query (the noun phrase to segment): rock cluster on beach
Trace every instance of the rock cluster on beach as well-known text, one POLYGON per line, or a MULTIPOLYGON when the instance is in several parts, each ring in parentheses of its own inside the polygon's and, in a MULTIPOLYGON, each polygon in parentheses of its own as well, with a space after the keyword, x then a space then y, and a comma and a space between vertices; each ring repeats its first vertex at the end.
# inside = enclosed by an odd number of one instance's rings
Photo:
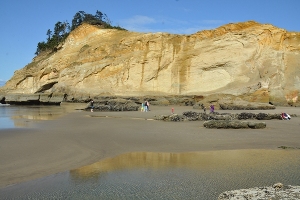
POLYGON ((239 100, 232 101, 232 100, 222 100, 218 102, 220 107, 220 109, 225 110, 264 110, 275 109, 275 106, 268 103, 250 102, 239 100))
MULTIPOLYGON (((103 100, 94 104, 93 109, 93 111, 136 111, 139 109, 140 105, 131 100, 119 99, 110 99, 106 100, 103 100)), ((84 109, 86 110, 90 110, 92 106, 88 106, 84 109)))
POLYGON ((204 127, 208 128, 212 128, 233 129, 245 129, 249 128, 254 129, 261 129, 266 127, 266 123, 264 122, 243 121, 239 121, 233 120, 234 121, 226 120, 211 120, 209 121, 205 121, 203 124, 204 127))
POLYGON ((260 113, 257 114, 253 113, 241 112, 243 113, 220 113, 216 112, 209 114, 208 114, 201 112, 187 111, 182 113, 182 115, 175 114, 167 115, 163 115, 155 116, 155 119, 159 120, 170 121, 199 121, 216 120, 214 121, 223 120, 248 120, 246 119, 255 120, 269 120, 276 119, 281 120, 281 114, 260 113))
MULTIPOLYGON (((182 115, 175 114, 167 115, 162 115, 154 116, 155 120, 172 121, 170 122, 191 121, 205 121, 203 124, 204 127, 208 128, 239 129, 243 129, 247 128, 256 129, 261 129, 266 127, 266 122, 256 121, 254 120, 270 120, 274 119, 281 120, 281 114, 257 113, 259 114, 242 112, 243 113, 223 113, 221 114, 216 112, 208 114, 204 113, 199 113, 192 111, 187 111, 182 113, 182 115), (250 121, 244 121, 246 120, 252 120, 250 121)), ((297 115, 292 115, 295 116, 297 115)))
POLYGON ((213 99, 209 98, 209 97, 200 101, 199 101, 193 105, 193 108, 196 109, 204 109, 204 107, 208 107, 210 102, 213 102, 219 109, 224 110, 269 110, 277 108, 269 102, 268 103, 256 102, 251 102, 243 100, 239 98, 230 97, 232 98, 229 100, 228 96, 225 95, 223 98, 221 98, 215 95, 213 99))
POLYGON ((272 186, 264 187, 258 187, 246 189, 242 189, 223 192, 223 193, 219 195, 218 200, 257 200, 261 199, 272 200, 278 199, 283 200, 299 200, 300 198, 300 186, 293 186, 289 185, 285 186, 281 183, 277 183, 272 186))

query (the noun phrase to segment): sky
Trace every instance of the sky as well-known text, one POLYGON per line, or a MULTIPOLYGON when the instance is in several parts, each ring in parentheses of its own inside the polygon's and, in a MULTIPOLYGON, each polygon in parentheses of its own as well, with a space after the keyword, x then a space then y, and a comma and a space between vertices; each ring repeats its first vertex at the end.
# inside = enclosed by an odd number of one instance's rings
POLYGON ((229 23, 243 22, 253 20, 263 24, 271 24, 277 27, 292 31, 300 32, 300 0, 0 0, 0 84, 10 79, 13 75, 14 71, 21 69, 31 62, 35 55, 36 49, 38 42, 46 41, 48 28, 53 31, 55 23, 67 21, 71 24, 71 22, 76 12, 81 11, 90 14, 95 15, 97 10, 106 14, 114 26, 121 26, 129 31, 142 32, 165 32, 177 34, 191 34, 203 30, 210 30, 229 23))

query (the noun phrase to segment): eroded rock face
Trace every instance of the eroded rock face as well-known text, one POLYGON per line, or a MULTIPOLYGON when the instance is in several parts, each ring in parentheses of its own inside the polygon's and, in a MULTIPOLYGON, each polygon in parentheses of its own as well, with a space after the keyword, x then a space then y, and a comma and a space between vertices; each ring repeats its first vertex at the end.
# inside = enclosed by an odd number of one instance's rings
POLYGON ((35 57, 30 64, 15 72, 13 76, 0 91, 6 95, 13 93, 31 94, 40 93, 66 94, 68 99, 93 97, 99 95, 124 95, 128 96, 157 95, 163 96, 172 95, 196 95, 225 94, 238 96, 247 101, 266 102, 271 102, 275 105, 299 104, 300 76, 300 33, 294 33, 266 24, 260 24, 249 20, 249 22, 225 25, 214 30, 201 31, 191 35, 179 35, 164 33, 139 33, 126 31, 102 29, 86 24, 82 25, 70 33, 66 41, 57 52, 50 54, 45 53, 35 57))

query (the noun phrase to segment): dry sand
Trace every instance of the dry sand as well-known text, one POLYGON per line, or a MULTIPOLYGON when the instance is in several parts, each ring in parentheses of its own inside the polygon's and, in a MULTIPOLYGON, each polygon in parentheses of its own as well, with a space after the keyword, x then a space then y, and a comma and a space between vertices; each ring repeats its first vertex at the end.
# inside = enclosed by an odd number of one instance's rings
MULTIPOLYGON (((276 149, 280 146, 300 147, 300 109, 292 107, 282 107, 274 110, 256 111, 251 112, 277 113, 286 112, 290 114, 297 114, 299 117, 293 117, 291 121, 277 120, 265 121, 268 127, 264 129, 225 130, 221 129, 205 129, 202 121, 188 122, 165 122, 152 120, 154 116, 163 114, 167 115, 171 113, 171 106, 161 107, 151 105, 151 111, 146 113, 142 112, 79 112, 69 113, 57 119, 35 123, 30 128, 22 129, 12 129, 0 130, 0 187, 38 178, 60 172, 66 171, 97 162, 102 159, 128 152, 185 152, 245 149, 276 149)), ((194 110, 190 107, 184 107, 174 106, 175 113, 181 114, 185 111, 192 111, 201 112, 201 110, 194 110)), ((240 113, 244 111, 220 111, 216 112, 232 112, 240 113)))

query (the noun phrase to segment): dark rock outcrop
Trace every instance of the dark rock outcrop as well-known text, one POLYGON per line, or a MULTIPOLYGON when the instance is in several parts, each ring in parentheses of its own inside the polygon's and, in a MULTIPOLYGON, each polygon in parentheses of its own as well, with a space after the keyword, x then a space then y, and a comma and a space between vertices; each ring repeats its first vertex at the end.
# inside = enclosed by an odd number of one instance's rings
POLYGON ((65 98, 65 94, 57 94, 59 93, 51 94, 38 93, 36 94, 6 94, 4 98, 5 98, 5 102, 9 104, 22 105, 37 105, 41 104, 50 105, 59 105, 65 98))
MULTIPOLYGON (((170 121, 206 121, 210 120, 219 121, 224 120, 222 121, 243 120, 273 120, 273 119, 277 120, 281 120, 281 114, 257 113, 259 114, 243 112, 244 113, 220 113, 216 112, 208 114, 202 112, 202 113, 191 111, 187 111, 180 115, 175 114, 169 115, 161 115, 153 117, 157 120, 170 121), (178 116, 176 119, 174 117, 175 115, 178 116)), ((290 114, 290 116, 294 117, 298 116, 294 114, 290 114)), ((246 126, 250 126, 250 129, 253 125, 254 124, 249 124, 246 126)))
MULTIPOLYGON (((94 106, 93 111, 136 111, 139 109, 140 105, 131 100, 119 99, 109 99, 105 101, 104 100, 97 102, 94 103, 94 106)), ((84 110, 88 110, 88 111, 92 108, 89 106, 84 110)))
POLYGON ((241 101, 243 100, 237 101, 230 101, 222 100, 218 102, 220 107, 220 109, 225 110, 264 110, 275 109, 275 106, 267 103, 261 103, 255 102, 241 101))
POLYGON ((266 123, 264 122, 243 121, 231 120, 211 120, 209 121, 205 121, 203 124, 204 127, 208 128, 225 129, 245 129, 249 128, 254 129, 261 129, 266 127, 266 123))
POLYGON ((154 116, 154 119, 157 120, 170 121, 175 122, 184 121, 185 119, 186 118, 182 115, 174 114, 170 115, 162 115, 154 116))

